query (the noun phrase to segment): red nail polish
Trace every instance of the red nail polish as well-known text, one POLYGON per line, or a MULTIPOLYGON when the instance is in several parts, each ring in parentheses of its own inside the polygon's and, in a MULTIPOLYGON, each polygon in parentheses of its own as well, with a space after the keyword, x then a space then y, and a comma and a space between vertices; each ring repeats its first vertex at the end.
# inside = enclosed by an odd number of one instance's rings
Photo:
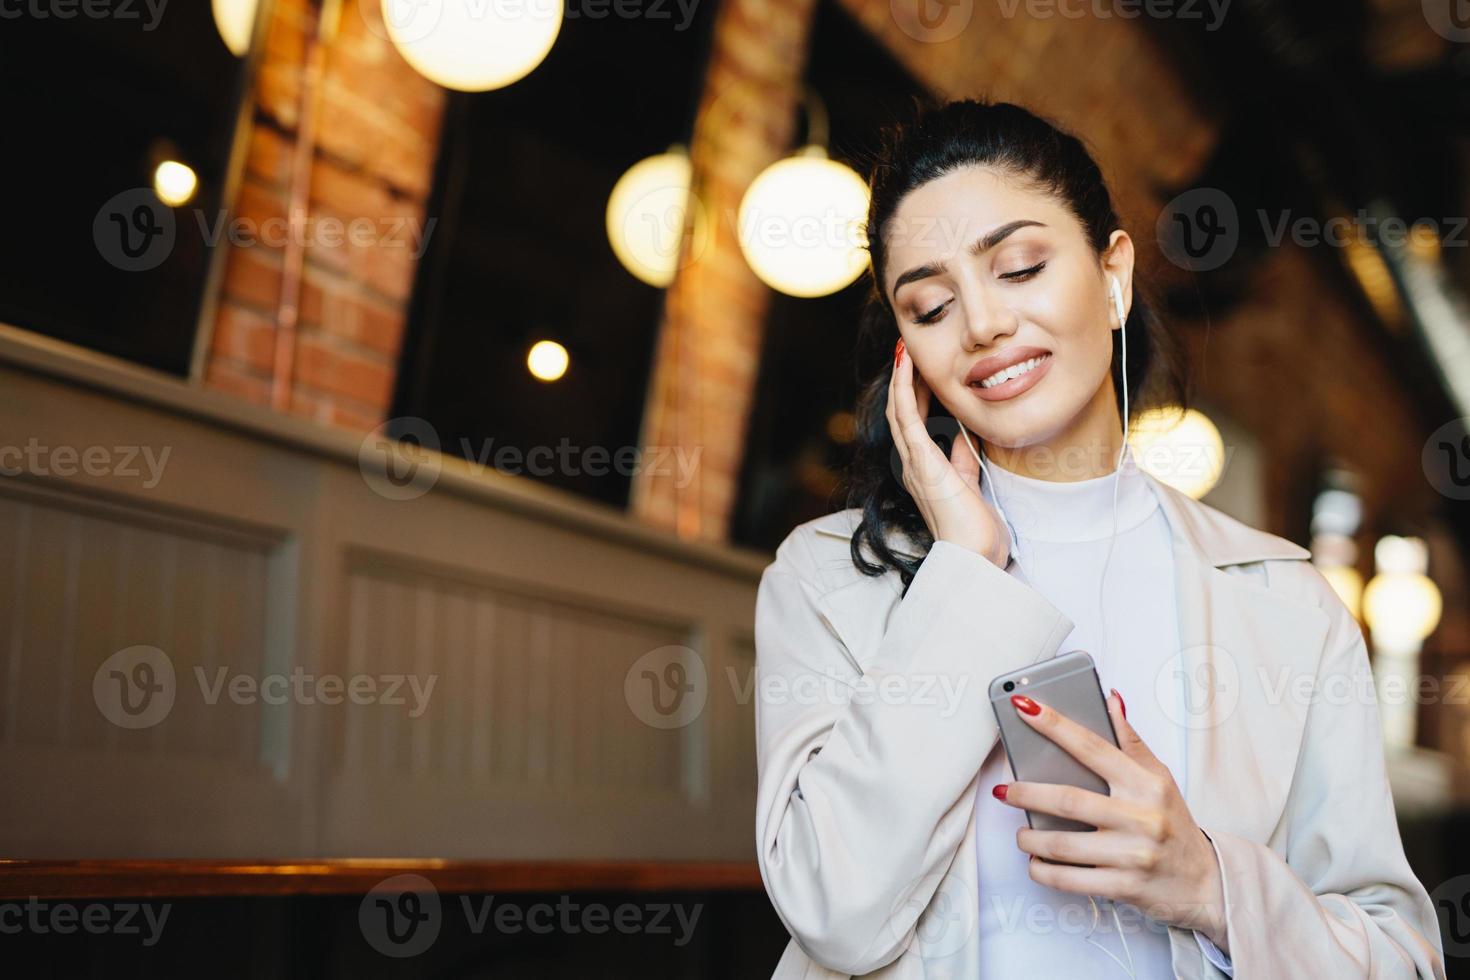
POLYGON ((894 364, 896 368, 901 361, 904 350, 904 342, 901 338, 896 342, 895 353, 895 359, 894 364))
POLYGON ((1041 710, 1040 706, 1030 698, 1023 695, 1012 695, 1011 701, 1018 710, 1026 714, 1034 716, 1039 714, 1041 710))
POLYGON ((1124 718, 1126 719, 1126 704, 1121 694, 1117 690, 1116 688, 1111 688, 1111 693, 1118 699, 1120 710, 1124 718))
POLYGON ((998 800, 1005 801, 1008 790, 1008 784, 998 784, 993 787, 992 792, 993 796, 998 800))

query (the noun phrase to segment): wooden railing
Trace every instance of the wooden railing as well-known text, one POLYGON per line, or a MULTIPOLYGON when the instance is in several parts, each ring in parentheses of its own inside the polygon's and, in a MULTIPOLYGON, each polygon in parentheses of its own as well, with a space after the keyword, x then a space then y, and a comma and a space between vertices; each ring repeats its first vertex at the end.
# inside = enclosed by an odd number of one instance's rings
POLYGON ((761 890, 762 884, 756 864, 736 862, 650 862, 586 861, 569 862, 360 860, 241 862, 194 860, 142 861, 0 861, 0 899, 45 898, 274 896, 365 893, 384 880, 402 874, 421 874, 440 892, 561 892, 594 891, 631 892, 761 890))
POLYGON ((14 475, 0 476, 0 833, 0 856, 12 858, 231 859, 242 854, 526 861, 751 861, 755 774, 751 692, 753 595, 767 555, 677 540, 610 510, 517 476, 475 470, 458 458, 436 457, 433 484, 409 500, 384 493, 384 464, 359 438, 0 326, 0 463, 14 475), (683 647, 703 671, 702 706, 670 727, 644 686, 658 683, 669 650, 683 647), (352 703, 349 684, 369 684, 367 703, 352 703))

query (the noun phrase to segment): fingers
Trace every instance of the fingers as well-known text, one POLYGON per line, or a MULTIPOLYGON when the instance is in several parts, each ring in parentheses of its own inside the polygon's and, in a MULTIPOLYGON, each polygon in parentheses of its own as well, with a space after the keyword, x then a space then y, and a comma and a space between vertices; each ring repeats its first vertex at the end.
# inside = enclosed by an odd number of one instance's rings
POLYGON ((1145 767, 1156 771, 1162 764, 1143 741, 1126 717, 1126 707, 1121 695, 1114 689, 1107 700, 1108 710, 1121 750, 1132 759, 1145 767))
POLYGON ((932 501, 946 499, 961 491, 954 470, 928 432, 918 398, 922 394, 926 410, 931 395, 921 377, 916 373, 911 356, 905 350, 890 380, 889 421, 904 469, 904 482, 916 500, 932 501))
POLYGON ((1136 775, 1138 764, 1115 745, 1054 709, 1022 695, 1014 695, 1011 700, 1026 723, 1061 747, 1081 763, 1112 785, 1120 785, 1136 775))
POLYGON ((1017 846, 1025 853, 1053 862, 1149 872, 1158 864, 1158 850, 1139 845, 1139 837, 1111 830, 1099 830, 1095 832, 1037 830, 1023 826, 1017 832, 1017 846))
POLYGON ((1105 867, 1084 868, 1061 864, 1050 864, 1034 856, 1030 859, 1028 870, 1030 877, 1039 884, 1071 893, 1117 899, 1126 897, 1133 879, 1133 872, 1105 867))
POLYGON ((1135 832, 1152 830, 1146 812, 1129 802, 1078 787, 1062 784, 1019 781, 1006 784, 1004 797, 997 796, 1006 805, 1025 810, 1044 813, 1077 821, 1102 829, 1121 830, 1135 832))

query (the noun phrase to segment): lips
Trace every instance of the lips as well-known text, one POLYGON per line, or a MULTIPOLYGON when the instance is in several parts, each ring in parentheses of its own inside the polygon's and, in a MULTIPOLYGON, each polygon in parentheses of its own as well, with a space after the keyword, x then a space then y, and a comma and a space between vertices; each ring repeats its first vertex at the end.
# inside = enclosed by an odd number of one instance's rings
POLYGON ((998 401, 1016 397, 1036 384, 1049 369, 1053 356, 1049 350, 1032 346, 1018 346, 985 358, 975 364, 966 375, 966 383, 977 396, 986 401, 998 401), (981 384, 998 373, 1026 364, 1034 359, 1039 359, 1034 365, 1024 372, 987 387, 981 384))

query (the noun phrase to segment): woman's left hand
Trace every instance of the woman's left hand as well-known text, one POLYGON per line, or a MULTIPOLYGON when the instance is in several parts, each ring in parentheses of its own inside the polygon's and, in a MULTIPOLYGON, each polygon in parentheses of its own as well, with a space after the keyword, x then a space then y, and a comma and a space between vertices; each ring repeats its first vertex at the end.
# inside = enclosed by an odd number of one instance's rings
POLYGON ((1029 876, 1040 884, 1076 894, 1102 897, 1134 906, 1156 921, 1201 932, 1228 955, 1223 883, 1213 845, 1196 824, 1168 768, 1156 758, 1127 721, 1122 700, 1115 690, 1107 703, 1121 749, 1057 711, 1021 695, 1011 697, 1021 718, 1109 783, 1111 796, 1065 785, 1019 781, 995 789, 995 795, 1008 805, 1076 820, 1099 828, 1095 831, 1053 831, 1019 828, 1017 846, 1031 856, 1029 876))

